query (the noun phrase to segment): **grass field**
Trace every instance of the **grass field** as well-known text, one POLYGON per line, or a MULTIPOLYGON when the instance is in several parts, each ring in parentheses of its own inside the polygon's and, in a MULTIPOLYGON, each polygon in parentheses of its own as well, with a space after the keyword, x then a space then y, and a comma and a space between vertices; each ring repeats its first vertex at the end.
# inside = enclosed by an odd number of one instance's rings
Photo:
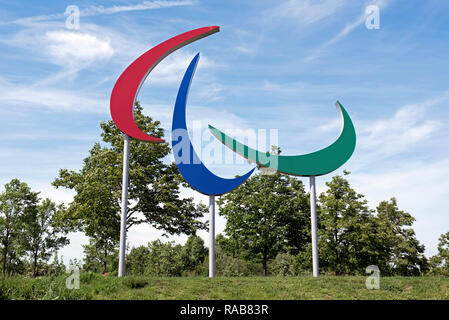
POLYGON ((121 278, 91 274, 81 274, 80 289, 67 289, 65 285, 65 277, 43 277, 34 279, 14 277, 10 278, 0 278, 0 299, 181 299, 228 299, 232 300, 249 299, 260 299, 264 300, 279 299, 404 299, 442 299, 449 300, 449 278, 435 277, 386 277, 380 279, 380 290, 368 290, 365 286, 365 277, 344 276, 340 277, 323 276, 316 279, 308 276, 296 277, 249 277, 219 278, 211 279, 198 277, 186 278, 163 278, 129 277, 121 278))

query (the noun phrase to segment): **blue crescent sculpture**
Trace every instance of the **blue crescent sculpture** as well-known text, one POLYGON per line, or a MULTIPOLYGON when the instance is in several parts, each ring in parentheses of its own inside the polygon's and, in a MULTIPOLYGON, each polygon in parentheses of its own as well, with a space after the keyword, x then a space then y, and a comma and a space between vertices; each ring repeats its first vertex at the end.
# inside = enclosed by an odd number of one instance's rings
POLYGON ((222 178, 209 171, 205 165, 201 161, 195 151, 188 135, 186 124, 186 104, 191 82, 199 60, 199 52, 192 60, 185 73, 178 92, 173 115, 172 128, 172 145, 174 157, 178 168, 181 174, 191 187, 206 195, 220 195, 228 192, 236 188, 248 179, 253 172, 254 168, 242 176, 231 179, 222 178))

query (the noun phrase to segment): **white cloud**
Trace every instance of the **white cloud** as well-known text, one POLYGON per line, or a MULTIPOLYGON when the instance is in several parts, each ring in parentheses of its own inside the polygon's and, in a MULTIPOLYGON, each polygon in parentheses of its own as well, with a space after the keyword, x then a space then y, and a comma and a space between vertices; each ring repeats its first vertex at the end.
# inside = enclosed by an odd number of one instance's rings
MULTIPOLYGON (((195 5, 196 1, 144 1, 136 4, 124 5, 115 5, 110 7, 92 6, 80 10, 81 18, 81 30, 69 30, 64 28, 64 13, 60 13, 43 16, 38 16, 19 19, 13 22, 25 27, 14 33, 1 38, 0 43, 20 48, 32 53, 31 57, 36 60, 57 65, 63 67, 57 73, 39 80, 39 85, 45 85, 57 83, 63 79, 73 79, 81 70, 99 63, 108 62, 113 57, 113 62, 127 64, 157 43, 152 41, 152 36, 157 35, 159 41, 159 31, 155 30, 151 33, 139 34, 139 32, 130 32, 127 26, 120 30, 99 26, 82 20, 82 16, 93 16, 123 12, 147 10, 163 8, 195 5)), ((179 71, 178 66, 183 57, 171 57, 174 68, 169 65, 164 71, 165 75, 161 75, 163 83, 172 83, 175 79, 167 75, 171 70, 179 71)), ((203 65, 208 62, 204 59, 203 65)))
MULTIPOLYGON (((333 38, 327 42, 325 43, 324 47, 327 47, 335 43, 340 40, 351 32, 360 25, 365 22, 366 18, 365 8, 364 6, 364 10, 360 17, 353 22, 347 25, 333 38)), ((370 3, 370 5, 374 5, 379 7, 380 9, 385 7, 389 4, 389 0, 378 0, 373 3, 370 3)))
MULTIPOLYGON (((188 103, 186 113, 187 126, 189 129, 193 128, 192 122, 200 123, 202 128, 206 130, 208 124, 213 124, 223 130, 227 129, 232 130, 236 130, 247 127, 247 122, 243 119, 233 113, 226 110, 226 108, 211 108, 188 103)), ((144 114, 147 114, 153 118, 161 122, 163 128, 171 129, 171 125, 173 113, 173 105, 155 104, 147 104, 143 103, 142 105, 144 114)))
POLYGON ((66 205, 73 201, 73 197, 76 195, 75 191, 63 188, 56 188, 47 184, 32 181, 28 183, 30 187, 33 191, 37 191, 40 192, 39 197, 43 199, 50 198, 54 202, 58 204, 62 202, 66 205))
POLYGON ((91 6, 88 8, 81 10, 80 14, 83 16, 89 16, 107 14, 112 14, 121 12, 132 11, 137 11, 157 9, 170 7, 195 5, 197 3, 194 1, 142 1, 144 2, 134 5, 115 5, 111 7, 95 6, 91 6))
MULTIPOLYGON (((197 1, 144 1, 140 3, 133 5, 115 5, 111 7, 95 6, 91 6, 87 8, 80 10, 80 17, 87 16, 92 16, 109 14, 113 14, 122 12, 137 11, 149 10, 181 6, 188 6, 195 5, 197 1)), ((60 19, 64 19, 64 13, 55 13, 55 14, 35 16, 17 19, 12 22, 12 23, 24 25, 28 25, 31 23, 60 19)))
POLYGON ((402 107, 390 118, 382 119, 360 125, 358 146, 366 155, 367 159, 374 158, 378 161, 380 157, 387 157, 402 153, 408 150, 413 146, 418 144, 430 138, 442 125, 440 122, 430 119, 425 119, 430 107, 449 99, 449 92, 445 92, 439 96, 424 102, 412 105, 406 105, 402 107))
POLYGON ((115 50, 108 35, 103 34, 94 28, 84 28, 83 32, 77 31, 72 31, 58 28, 53 23, 48 24, 37 24, 31 27, 27 27, 13 34, 0 39, 0 42, 8 46, 20 48, 27 59, 33 59, 42 62, 61 66, 61 70, 47 78, 41 78, 39 81, 40 84, 54 83, 64 78, 73 78, 81 70, 94 64, 103 63, 111 59, 115 55, 115 50))
POLYGON ((305 88, 305 83, 300 81, 296 82, 284 83, 278 83, 271 81, 265 80, 263 85, 260 89, 260 90, 267 91, 271 93, 273 93, 285 95, 285 94, 292 95, 297 95, 303 92, 305 88))
POLYGON ((63 30, 51 31, 45 33, 46 50, 54 63, 70 68, 75 67, 79 68, 78 65, 88 65, 97 61, 110 59, 114 55, 114 50, 111 46, 109 39, 100 39, 95 35, 87 33, 81 33, 63 30))
POLYGON ((276 16, 284 17, 294 19, 299 24, 305 25, 315 23, 334 14, 337 11, 345 4, 346 0, 325 0, 321 1, 303 0, 290 0, 280 5, 274 12, 276 16))
POLYGON ((318 126, 318 131, 323 132, 337 131, 337 130, 341 128, 341 120, 340 118, 336 118, 327 122, 326 124, 318 126))
MULTIPOLYGON (((365 11, 366 7, 364 5, 363 11, 359 17, 352 22, 348 24, 337 34, 332 38, 324 43, 323 45, 318 48, 314 54, 310 56, 305 59, 307 61, 313 60, 317 58, 322 55, 325 50, 326 49, 341 40, 357 28, 364 23, 366 19, 366 15, 365 11)), ((386 7, 389 3, 390 0, 378 0, 373 3, 370 3, 370 5, 377 5, 380 9, 386 7)))
MULTIPOLYGON (((23 29, 7 37, 0 39, 0 43, 19 48, 25 52, 32 53, 31 58, 42 62, 56 65, 62 67, 58 71, 48 76, 38 79, 37 85, 46 86, 60 83, 63 80, 73 80, 79 72, 88 68, 95 68, 103 66, 107 63, 114 63, 114 68, 108 68, 106 76, 116 78, 132 61, 160 42, 161 36, 156 31, 149 34, 136 32, 129 34, 124 31, 118 31, 114 29, 93 24, 84 24, 81 31, 61 29, 56 23, 38 23, 23 29)), ((182 76, 191 60, 197 53, 184 50, 173 53, 164 59, 151 73, 145 83, 154 86, 163 86, 180 83, 182 76)), ((209 83, 211 82, 204 70, 218 65, 207 57, 202 54, 197 71, 196 82, 202 79, 209 83)))
POLYGON ((393 155, 407 150, 410 146, 427 139, 438 129, 441 123, 431 120, 421 120, 425 110, 420 106, 404 106, 391 118, 376 121, 370 125, 362 127, 360 133, 360 146, 364 149, 373 150, 377 153, 388 155, 393 155))
POLYGON ((85 93, 38 86, 30 86, 14 84, 0 79, 0 91, 2 91, 2 95, 0 95, 0 103, 9 107, 30 108, 46 108, 58 111, 80 112, 99 113, 109 113, 109 100, 90 96, 85 93))
POLYGON ((248 46, 240 45, 241 46, 236 46, 235 49, 236 50, 242 53, 247 54, 251 54, 257 51, 255 49, 248 46))
POLYGON ((74 232, 68 234, 68 236, 70 243, 62 248, 58 252, 58 257, 63 259, 64 264, 68 267, 70 260, 76 259, 80 262, 84 256, 83 249, 83 245, 88 245, 88 238, 81 232, 74 232))

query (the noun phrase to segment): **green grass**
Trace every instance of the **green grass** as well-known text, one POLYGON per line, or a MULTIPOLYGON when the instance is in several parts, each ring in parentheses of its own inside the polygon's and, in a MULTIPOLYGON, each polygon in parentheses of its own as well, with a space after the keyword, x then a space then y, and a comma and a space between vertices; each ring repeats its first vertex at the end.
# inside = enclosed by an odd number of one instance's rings
POLYGON ((313 278, 309 276, 293 277, 243 277, 217 278, 211 279, 199 277, 170 278, 156 277, 130 277, 120 278, 87 273, 81 275, 80 289, 69 290, 65 286, 65 277, 44 277, 35 279, 18 277, 6 278, 0 278, 0 299, 180 299, 228 299, 232 300, 243 299, 259 299, 263 300, 278 299, 403 299, 444 299, 449 300, 449 278, 437 277, 385 277, 380 279, 380 290, 368 290, 365 286, 365 277, 344 276, 340 277, 330 276, 322 276, 318 278, 313 278))

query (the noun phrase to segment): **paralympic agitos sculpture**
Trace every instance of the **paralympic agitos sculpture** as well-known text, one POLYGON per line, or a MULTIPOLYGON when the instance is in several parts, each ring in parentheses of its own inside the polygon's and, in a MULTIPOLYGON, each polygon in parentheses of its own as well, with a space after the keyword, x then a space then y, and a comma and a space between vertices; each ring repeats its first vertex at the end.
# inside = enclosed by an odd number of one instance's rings
MULTIPOLYGON (((150 142, 163 142, 163 140, 151 136, 141 131, 135 123, 133 117, 133 107, 139 90, 146 77, 157 64, 172 52, 190 43, 219 31, 219 27, 213 26, 192 30, 174 37, 158 45, 145 53, 132 63, 122 74, 117 81, 112 92, 110 106, 112 118, 117 127, 125 134, 124 157, 121 231, 119 276, 124 276, 124 264, 126 237, 126 222, 128 174, 129 137, 150 142)), ((222 143, 244 157, 264 166, 287 174, 310 177, 313 272, 314 276, 318 276, 318 255, 317 242, 315 176, 323 175, 334 171, 346 162, 351 156, 355 148, 356 136, 353 124, 348 114, 341 104, 337 100, 336 105, 340 113, 342 121, 342 128, 339 138, 332 144, 326 148, 309 154, 293 156, 272 155, 268 153, 255 150, 237 141, 209 124, 210 132, 222 143)), ((186 117, 186 104, 191 82, 199 59, 199 53, 192 60, 185 73, 178 92, 173 115, 172 128, 172 143, 175 161, 182 176, 192 187, 202 193, 210 196, 210 239, 209 276, 213 278, 215 271, 214 246, 215 238, 214 227, 215 205, 214 197, 228 192, 242 184, 253 173, 254 168, 242 176, 231 179, 220 178, 208 170, 196 153, 187 134, 186 117), (179 142, 183 147, 179 148, 179 142)))

